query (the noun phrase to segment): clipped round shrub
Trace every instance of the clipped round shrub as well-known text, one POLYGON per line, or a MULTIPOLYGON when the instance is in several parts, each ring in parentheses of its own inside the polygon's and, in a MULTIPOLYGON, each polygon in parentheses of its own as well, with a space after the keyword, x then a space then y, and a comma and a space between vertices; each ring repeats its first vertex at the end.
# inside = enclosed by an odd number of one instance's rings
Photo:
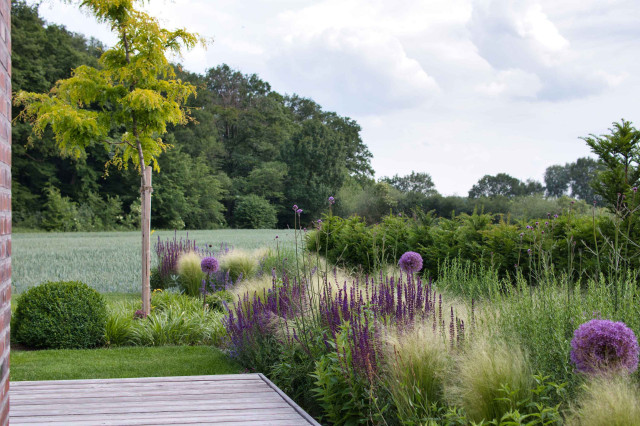
POLYGON ((12 327, 12 332, 17 342, 32 348, 43 349, 50 348, 54 349, 63 348, 89 348, 98 346, 104 343, 107 317, 106 305, 102 295, 82 282, 69 281, 67 282, 47 282, 30 289, 19 297, 12 327))
POLYGON ((636 371, 638 366, 639 348, 638 342, 634 332, 623 323, 607 320, 593 319, 581 325, 575 332, 571 344, 572 349, 570 356, 578 371, 589 374, 594 374, 612 372, 627 372, 632 373, 636 371))

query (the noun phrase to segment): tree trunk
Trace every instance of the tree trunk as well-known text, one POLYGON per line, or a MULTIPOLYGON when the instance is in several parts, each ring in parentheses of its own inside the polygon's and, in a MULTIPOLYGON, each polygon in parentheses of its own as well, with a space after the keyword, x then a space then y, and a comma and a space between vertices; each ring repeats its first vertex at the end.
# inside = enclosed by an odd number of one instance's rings
POLYGON ((151 183, 152 173, 152 165, 144 167, 141 177, 141 219, 142 241, 142 307, 145 315, 149 315, 151 306, 150 295, 150 267, 151 263, 150 246, 150 229, 151 207, 151 199, 152 187, 151 183))

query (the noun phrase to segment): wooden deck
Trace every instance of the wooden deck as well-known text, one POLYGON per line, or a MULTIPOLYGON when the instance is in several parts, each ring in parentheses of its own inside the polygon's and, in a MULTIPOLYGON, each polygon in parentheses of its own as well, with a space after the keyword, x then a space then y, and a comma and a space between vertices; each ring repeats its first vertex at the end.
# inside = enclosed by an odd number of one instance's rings
POLYGON ((67 425, 208 425, 212 424, 305 426, 318 424, 262 374, 240 374, 232 375, 116 379, 12 382, 10 390, 10 424, 15 425, 53 424, 58 426, 67 425))

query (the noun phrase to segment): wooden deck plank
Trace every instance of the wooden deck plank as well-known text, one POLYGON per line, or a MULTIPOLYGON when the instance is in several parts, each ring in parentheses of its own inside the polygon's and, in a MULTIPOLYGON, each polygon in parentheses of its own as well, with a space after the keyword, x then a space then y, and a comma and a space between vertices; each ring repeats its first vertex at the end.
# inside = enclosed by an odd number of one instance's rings
MULTIPOLYGON (((266 412, 256 413, 247 412, 209 413, 205 415, 191 415, 171 416, 153 415, 145 417, 137 417, 122 415, 105 417, 93 416, 39 417, 36 421, 42 423, 57 424, 60 426, 70 424, 106 424, 111 425, 133 423, 173 424, 181 422, 207 422, 216 423, 236 421, 256 421, 263 420, 267 421, 284 420, 304 420, 293 410, 291 409, 286 412, 266 412)), ((15 421, 12 420, 12 424, 22 424, 21 420, 15 421)))
MULTIPOLYGON (((220 410, 242 410, 247 406, 245 401, 235 402, 218 402, 212 401, 206 406, 191 405, 182 403, 150 405, 146 404, 142 405, 142 401, 135 404, 111 404, 107 402, 100 404, 74 404, 39 406, 17 407, 14 412, 13 407, 11 407, 14 416, 19 417, 39 415, 65 415, 98 413, 103 414, 134 413, 177 412, 190 412, 220 410)), ((289 405, 284 401, 279 401, 275 402, 265 402, 252 408, 285 408, 289 405)))
POLYGON ((83 388, 65 389, 34 389, 27 391, 21 390, 12 394, 18 397, 32 395, 36 393, 43 396, 50 395, 80 395, 90 393, 97 395, 110 395, 114 392, 134 393, 157 392, 161 392, 177 394, 182 391, 197 392, 209 391, 213 393, 253 392, 269 392, 272 390, 264 383, 259 383, 248 385, 230 383, 224 386, 214 386, 200 385, 187 388, 157 386, 159 387, 147 386, 119 388, 113 386, 106 388, 100 387, 81 389, 83 388))
MULTIPOLYGON (((140 426, 173 425, 207 426, 212 424, 217 425, 244 426, 307 426, 310 424, 299 417, 296 419, 276 419, 264 420, 266 419, 252 420, 241 419, 231 420, 227 419, 219 421, 215 419, 209 419, 204 421, 201 419, 186 419, 176 422, 172 420, 162 421, 164 420, 155 420, 151 421, 145 420, 124 420, 121 422, 111 422, 107 420, 101 421, 94 421, 74 423, 53 423, 53 425, 72 425, 95 426, 99 425, 140 426)), ((13 424, 19 424, 25 426, 30 426, 43 425, 39 422, 31 423, 12 423, 13 424)))
POLYGON ((260 380, 240 381, 236 382, 232 380, 226 380, 224 381, 200 381, 192 383, 184 382, 171 383, 173 382, 132 383, 118 384, 113 382, 99 383, 92 383, 84 385, 64 384, 55 385, 46 383, 39 386, 34 386, 22 387, 19 382, 14 386, 16 393, 27 392, 53 390, 69 390, 78 389, 82 390, 91 389, 128 389, 151 388, 155 389, 164 388, 170 388, 174 389, 183 388, 214 387, 222 387, 230 385, 237 386, 251 386, 264 385, 265 383, 260 380))
POLYGON ((93 425, 145 425, 194 424, 267 425, 319 425, 313 419, 264 376, 260 374, 243 374, 239 375, 158 377, 148 378, 12 382, 10 419, 12 424, 93 425))
POLYGON ((45 384, 60 385, 58 384, 81 385, 95 383, 140 383, 169 382, 187 382, 191 383, 199 381, 205 381, 209 382, 214 381, 232 380, 235 381, 260 379, 260 373, 250 373, 246 374, 234 374, 214 375, 192 376, 177 376, 155 377, 128 378, 116 379, 89 379, 67 380, 28 381, 11 382, 21 387, 30 386, 40 386, 45 384))
MULTIPOLYGON (((97 396, 93 393, 89 394, 74 396, 72 400, 82 403, 100 402, 108 398, 109 402, 122 402, 139 401, 142 397, 146 402, 163 401, 173 401, 176 397, 175 393, 166 393, 155 394, 152 392, 140 393, 131 392, 127 393, 119 393, 115 396, 111 395, 105 395, 97 396)), ((222 401, 240 398, 248 400, 259 400, 280 399, 280 396, 268 391, 256 392, 224 393, 204 391, 204 392, 190 394, 180 393, 180 399, 184 401, 187 400, 190 404, 199 401, 207 401, 213 399, 222 401)), ((33 395, 27 395, 16 397, 12 395, 12 400, 20 405, 33 405, 48 404, 69 401, 69 397, 56 395, 47 396, 33 395)))
MULTIPOLYGON (((267 415, 273 415, 282 416, 296 414, 294 410, 290 407, 283 408, 253 409, 247 409, 240 411, 234 411, 223 413, 215 410, 189 413, 186 417, 193 418, 208 418, 214 416, 231 416, 239 414, 246 416, 254 416, 261 419, 267 415)), ((185 413, 179 412, 164 412, 162 413, 138 413, 116 414, 109 415, 108 420, 144 420, 157 419, 161 418, 168 419, 178 419, 185 418, 185 413)), ((68 421, 72 422, 105 420, 100 417, 96 412, 91 414, 78 414, 63 416, 38 416, 38 420, 42 421, 61 422, 68 421)), ((16 422, 24 421, 25 418, 17 417, 16 422)))

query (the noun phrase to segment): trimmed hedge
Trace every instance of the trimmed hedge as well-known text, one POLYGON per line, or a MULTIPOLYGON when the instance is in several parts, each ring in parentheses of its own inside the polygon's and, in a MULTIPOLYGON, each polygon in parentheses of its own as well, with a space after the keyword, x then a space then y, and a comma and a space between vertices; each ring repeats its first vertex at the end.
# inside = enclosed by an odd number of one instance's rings
POLYGON ((67 282, 47 282, 30 289, 19 297, 12 325, 12 334, 17 342, 29 347, 39 349, 58 348, 89 348, 99 346, 104 342, 107 313, 105 301, 101 294, 83 283, 75 281, 67 282))

